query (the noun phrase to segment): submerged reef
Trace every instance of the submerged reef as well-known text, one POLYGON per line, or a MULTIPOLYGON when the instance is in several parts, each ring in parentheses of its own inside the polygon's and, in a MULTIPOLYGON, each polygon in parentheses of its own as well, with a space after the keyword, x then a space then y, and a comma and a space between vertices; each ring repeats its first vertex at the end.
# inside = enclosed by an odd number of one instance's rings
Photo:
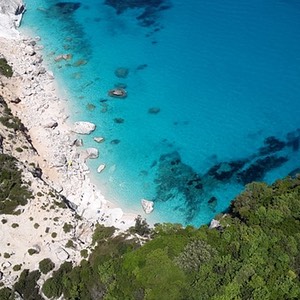
POLYGON ((161 155, 157 168, 156 191, 156 196, 154 201, 169 201, 176 198, 180 195, 184 200, 186 207, 187 207, 186 216, 187 221, 191 221, 199 210, 199 206, 203 199, 202 194, 203 185, 199 176, 191 167, 181 161, 181 157, 177 151, 175 151, 165 155, 161 155))
MULTIPOLYGON (((155 26, 153 25, 159 26, 158 22, 159 16, 160 11, 165 10, 171 8, 171 4, 169 1, 159 0, 124 0, 126 1, 118 0, 106 0, 104 4, 111 6, 115 9, 117 14, 122 14, 128 9, 141 9, 141 13, 136 18, 140 26, 146 27, 155 26)), ((159 30, 157 26, 156 30, 159 30)))
POLYGON ((81 5, 79 2, 59 2, 54 5, 54 6, 59 12, 60 14, 67 15, 72 13, 78 9, 81 5))
MULTIPOLYGON (((269 136, 263 141, 263 145, 256 152, 246 157, 237 160, 217 162, 203 174, 197 173, 192 167, 182 162, 179 152, 173 150, 169 153, 161 155, 157 163, 151 165, 152 168, 156 168, 156 177, 155 181, 156 187, 156 194, 154 198, 154 202, 159 202, 176 201, 177 206, 174 210, 179 210, 185 215, 186 223, 189 224, 199 212, 200 206, 203 202, 212 212, 217 212, 218 200, 214 194, 216 190, 220 185, 237 184, 243 186, 254 181, 263 181, 268 172, 277 168, 288 162, 292 153, 299 150, 300 138, 300 129, 286 134, 286 140, 282 140, 274 136, 269 136)), ((286 175, 294 176, 300 172, 300 166, 295 166, 295 169, 286 175)))

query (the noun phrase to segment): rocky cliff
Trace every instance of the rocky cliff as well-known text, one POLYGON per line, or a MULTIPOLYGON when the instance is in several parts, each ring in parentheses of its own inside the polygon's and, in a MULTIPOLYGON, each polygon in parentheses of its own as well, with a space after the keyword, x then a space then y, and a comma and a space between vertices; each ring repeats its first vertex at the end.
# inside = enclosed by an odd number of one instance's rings
POLYGON ((16 29, 20 24, 22 17, 22 16, 25 11, 25 5, 22 0, 0 0, 0 36, 8 38, 13 38, 19 35, 18 31, 16 29))

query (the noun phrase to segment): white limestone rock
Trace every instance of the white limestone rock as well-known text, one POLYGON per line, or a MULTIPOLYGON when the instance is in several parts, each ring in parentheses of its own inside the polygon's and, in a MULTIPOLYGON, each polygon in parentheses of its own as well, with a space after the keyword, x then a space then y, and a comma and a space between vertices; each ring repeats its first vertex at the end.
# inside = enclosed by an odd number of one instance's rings
POLYGON ((0 0, 0 36, 3 37, 11 39, 19 36, 19 34, 16 28, 19 27, 21 22, 22 16, 25 10, 25 6, 23 2, 23 0, 0 0))
POLYGON ((219 221, 214 219, 213 219, 210 224, 209 229, 217 228, 221 227, 221 225, 219 221))
POLYGON ((148 214, 152 212, 154 208, 154 202, 149 200, 143 199, 141 200, 141 204, 146 214, 148 214))
POLYGON ((60 261, 64 261, 68 259, 69 258, 69 254, 68 253, 64 248, 60 247, 56 249, 55 252, 55 253, 57 257, 60 261))
POLYGON ((74 132, 78 134, 82 134, 87 135, 94 131, 96 127, 96 125, 90 122, 78 121, 80 122, 75 122, 73 127, 72 130, 74 132))
POLYGON ((99 153, 98 149, 94 148, 89 148, 85 149, 82 153, 81 156, 85 162, 88 159, 95 159, 99 157, 99 153))
POLYGON ((102 137, 94 137, 93 140, 98 143, 100 143, 104 142, 104 138, 102 137))
POLYGON ((106 165, 104 164, 100 164, 98 168, 97 167, 97 172, 100 173, 105 169, 106 165))

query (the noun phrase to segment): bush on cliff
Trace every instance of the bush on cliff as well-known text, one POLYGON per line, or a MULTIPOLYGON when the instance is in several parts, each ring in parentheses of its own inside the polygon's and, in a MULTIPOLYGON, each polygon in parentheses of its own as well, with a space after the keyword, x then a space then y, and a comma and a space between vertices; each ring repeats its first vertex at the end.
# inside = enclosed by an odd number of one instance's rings
POLYGON ((12 77, 13 73, 12 67, 8 64, 6 59, 4 58, 0 58, 0 74, 1 74, 7 77, 12 77))
POLYGON ((0 154, 0 214, 12 214, 16 213, 16 208, 20 205, 26 205, 28 199, 32 197, 32 193, 30 192, 27 186, 23 183, 21 170, 18 169, 17 164, 17 160, 13 157, 9 155, 5 154, 0 154))

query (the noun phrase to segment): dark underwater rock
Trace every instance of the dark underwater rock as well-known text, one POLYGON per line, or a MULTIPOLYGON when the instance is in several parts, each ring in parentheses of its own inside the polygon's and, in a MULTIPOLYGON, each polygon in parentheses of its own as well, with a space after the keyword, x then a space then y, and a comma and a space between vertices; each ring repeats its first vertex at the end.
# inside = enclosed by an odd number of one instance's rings
POLYGON ((160 108, 156 107, 151 107, 153 108, 149 108, 148 111, 149 114, 156 114, 160 112, 160 108))
POLYGON ((145 69, 148 65, 146 64, 142 64, 138 66, 137 66, 136 70, 141 70, 145 69))
POLYGON ((273 136, 269 136, 271 137, 267 137, 264 141, 264 146, 259 149, 259 154, 262 155, 269 155, 269 154, 277 152, 281 150, 286 146, 285 142, 281 141, 275 137, 273 136))
POLYGON ((231 179, 235 174, 238 170, 242 169, 246 162, 246 160, 235 160, 237 161, 225 162, 219 163, 212 167, 207 173, 210 176, 220 181, 226 181, 231 179))
POLYGON ((287 139, 287 144, 286 142, 287 147, 291 147, 293 151, 298 151, 300 146, 300 137, 299 132, 289 132, 286 137, 287 139))
POLYGON ((120 67, 116 69, 114 73, 117 76, 115 77, 121 78, 125 78, 127 77, 129 73, 129 69, 124 67, 120 67))
POLYGON ((267 156, 267 157, 260 159, 257 160, 246 169, 238 173, 238 181, 244 185, 254 181, 259 181, 263 180, 264 177, 267 172, 271 170, 280 166, 287 161, 288 161, 288 157, 267 156))
POLYGON ((117 124, 121 124, 124 123, 125 120, 122 118, 114 118, 114 122, 117 124))
POLYGON ((157 21, 159 18, 159 12, 170 8, 171 6, 170 2, 165 0, 109 0, 105 0, 105 4, 111 6, 115 9, 117 14, 121 14, 128 9, 143 9, 142 13, 136 18, 139 22, 139 26, 140 25, 144 27, 148 27, 153 25, 157 25, 157 21))
POLYGON ((210 209, 214 212, 215 212, 215 209, 217 205, 217 198, 214 196, 212 196, 208 201, 208 205, 210 209))
POLYGON ((81 5, 79 2, 57 2, 59 3, 55 4, 55 7, 59 9, 61 14, 70 14, 77 10, 81 5))
POLYGON ((115 145, 119 144, 121 141, 119 139, 115 139, 111 141, 110 144, 115 145))
POLYGON ((203 200, 203 186, 201 178, 191 167, 182 162, 178 152, 176 151, 161 156, 158 163, 158 169, 155 180, 156 186, 156 192, 155 201, 160 201, 162 202, 171 201, 176 198, 182 198, 185 205, 186 221, 190 222, 199 211, 200 204, 203 200))
POLYGON ((297 169, 292 170, 288 175, 294 178, 298 176, 300 173, 300 168, 295 168, 297 169))

